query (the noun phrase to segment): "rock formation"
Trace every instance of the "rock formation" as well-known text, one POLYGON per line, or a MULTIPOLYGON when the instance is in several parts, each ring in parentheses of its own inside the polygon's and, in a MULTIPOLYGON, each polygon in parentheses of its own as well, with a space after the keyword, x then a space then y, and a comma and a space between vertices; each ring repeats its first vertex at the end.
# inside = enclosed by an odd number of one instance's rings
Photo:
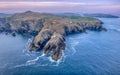
POLYGON ((65 50, 66 45, 65 44, 65 40, 64 36, 68 35, 69 34, 80 32, 85 32, 87 30, 97 30, 95 31, 107 30, 100 24, 103 23, 99 20, 95 18, 86 17, 74 16, 58 16, 51 14, 40 13, 28 11, 27 12, 21 13, 17 13, 9 17, 0 18, 0 31, 3 32, 8 32, 13 34, 17 33, 31 35, 35 36, 35 37, 31 43, 29 47, 30 51, 38 51, 42 50, 45 54, 51 53, 51 55, 52 59, 56 61, 61 58, 62 54, 62 50, 65 50))

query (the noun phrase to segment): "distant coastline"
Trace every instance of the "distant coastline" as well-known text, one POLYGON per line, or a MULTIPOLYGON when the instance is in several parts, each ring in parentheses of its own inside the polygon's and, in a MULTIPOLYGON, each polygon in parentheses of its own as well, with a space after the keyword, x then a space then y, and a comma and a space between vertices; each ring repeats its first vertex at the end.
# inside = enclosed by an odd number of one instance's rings
POLYGON ((84 16, 93 17, 106 18, 119 18, 119 16, 108 14, 96 13, 92 14, 84 14, 84 16))

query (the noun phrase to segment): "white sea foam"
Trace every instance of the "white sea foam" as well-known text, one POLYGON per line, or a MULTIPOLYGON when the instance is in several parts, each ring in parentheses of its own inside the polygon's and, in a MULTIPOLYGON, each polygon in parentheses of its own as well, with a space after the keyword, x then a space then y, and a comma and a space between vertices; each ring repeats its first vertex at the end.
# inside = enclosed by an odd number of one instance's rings
POLYGON ((57 61, 54 60, 50 57, 52 56, 48 57, 48 58, 51 63, 50 62, 49 66, 59 66, 60 60, 60 59, 57 61), (53 63, 54 63, 54 64, 53 65, 53 63))
POLYGON ((51 64, 48 66, 59 66, 59 64, 64 63, 65 59, 66 59, 67 55, 66 56, 62 50, 62 54, 63 54, 61 58, 60 59, 56 61, 51 58, 51 56, 47 58, 50 60, 51 64), (53 65, 53 63, 54 63, 54 64, 53 65))
POLYGON ((28 40, 25 46, 25 49, 23 49, 23 53, 25 53, 29 51, 28 48, 29 50, 29 46, 32 41, 32 38, 28 39, 28 40))
POLYGON ((44 56, 45 56, 45 54, 44 52, 41 56, 41 57, 44 56))
POLYGON ((16 68, 26 66, 34 65, 36 63, 33 62, 29 62, 31 63, 28 63, 16 65, 13 67, 11 68, 16 68))
POLYGON ((51 58, 51 56, 49 57, 48 58, 51 63, 56 63, 54 64, 59 65, 62 59, 62 58, 61 56, 61 59, 60 59, 56 61, 51 58))
MULTIPOLYGON (((26 66, 32 65, 36 64, 36 60, 37 62, 41 56, 42 57, 46 55, 43 53, 43 54, 35 58, 36 59, 29 60, 24 64, 16 65, 12 68, 14 68, 26 66)), ((42 64, 42 66, 44 65, 46 64, 42 64)))
POLYGON ((55 61, 51 58, 51 57, 50 55, 48 58, 51 62, 57 62, 55 61))
POLYGON ((40 58, 38 57, 34 58, 36 59, 29 60, 26 62, 27 64, 32 63, 36 64, 34 63, 40 58))
POLYGON ((35 62, 39 60, 40 57, 44 57, 45 56, 44 52, 43 54, 39 56, 34 59, 30 60, 29 60, 25 63, 34 63, 35 65, 35 62))
MULTIPOLYGON (((15 69, 16 67, 30 66, 30 65, 34 65, 34 66, 56 66, 56 67, 59 66, 59 64, 64 63, 68 55, 67 54, 64 54, 63 50, 62 53, 63 54, 62 56, 61 59, 59 59, 58 61, 55 61, 51 58, 51 56, 49 56, 47 61, 47 57, 46 58, 44 58, 45 57, 45 54, 43 53, 39 56, 33 59, 29 60, 22 64, 16 65, 14 66, 15 69), (40 62, 38 60, 43 60, 40 62), (42 63, 45 62, 45 63, 42 63), (38 62, 37 62, 38 61, 38 62), (39 62, 39 63, 38 63, 39 62)), ((73 40, 70 43, 71 46, 70 46, 72 50, 72 56, 74 53, 76 53, 76 50, 75 47, 76 45, 78 45, 79 41, 77 41, 76 39, 71 38, 73 40)), ((28 42, 27 41, 26 48, 24 50, 23 53, 25 53, 26 56, 32 56, 32 54, 33 54, 34 57, 35 53, 33 52, 33 53, 30 53, 28 52, 28 46, 30 43, 32 39, 28 39, 28 42)), ((67 50, 68 48, 66 48, 67 50)), ((70 51, 71 52, 71 51, 70 51)))
MULTIPOLYGON (((25 66, 34 65, 34 63, 37 67, 37 65, 40 66, 59 66, 60 63, 64 63, 64 62, 67 57, 67 55, 64 55, 64 52, 62 52, 63 54, 61 58, 62 59, 60 59, 57 61, 52 60, 51 56, 48 57, 48 60, 51 62, 43 63, 37 63, 38 60, 42 60, 43 61, 43 57, 45 56, 44 52, 43 54, 39 56, 34 59, 26 61, 26 63, 24 64, 14 66, 16 67, 20 67, 25 66), (42 59, 40 59, 41 57, 42 59)), ((72 56, 75 52, 76 54, 76 51, 75 46, 80 42, 78 41, 74 38, 70 38, 72 41, 70 43, 72 50, 72 56)), ((26 43, 26 47, 23 51, 23 54, 24 52, 26 56, 31 56, 33 54, 34 56, 35 53, 32 53, 32 54, 28 52, 29 50, 28 51, 29 48, 28 47, 32 41, 32 39, 28 39, 28 42, 26 43)), ((45 58, 44 57, 44 59, 45 59, 45 58)))
POLYGON ((76 52, 75 46, 79 44, 79 41, 78 40, 74 40, 74 39, 70 42, 70 46, 72 50, 72 54, 73 56, 76 52))
POLYGON ((73 47, 71 47, 73 51, 72 55, 74 55, 76 53, 76 49, 73 47))
POLYGON ((26 64, 19 64, 21 65, 16 65, 13 67, 11 68, 16 68, 26 66, 26 64))

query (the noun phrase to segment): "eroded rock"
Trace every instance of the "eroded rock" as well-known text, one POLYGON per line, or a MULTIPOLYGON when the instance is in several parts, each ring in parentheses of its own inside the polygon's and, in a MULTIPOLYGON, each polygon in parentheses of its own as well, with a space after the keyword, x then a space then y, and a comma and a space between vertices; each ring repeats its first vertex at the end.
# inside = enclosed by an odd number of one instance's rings
POLYGON ((46 54, 50 52, 52 53, 52 59, 56 61, 61 58, 62 54, 62 50, 65 50, 65 45, 66 47, 65 43, 65 39, 61 34, 54 32, 54 33, 49 41, 48 41, 43 49, 43 52, 46 54))
POLYGON ((42 50, 45 45, 50 39, 53 34, 53 31, 49 29, 44 29, 43 31, 42 29, 40 33, 39 31, 39 34, 33 39, 32 44, 31 42, 29 49, 30 47, 30 51, 33 51, 42 50))
POLYGON ((63 16, 58 16, 51 14, 40 13, 36 12, 28 11, 23 13, 19 13, 13 14, 14 15, 8 17, 0 18, 0 32, 2 32, 11 33, 14 37, 16 33, 27 35, 31 35, 35 37, 30 44, 29 49, 31 51, 38 51, 42 50, 45 54, 51 53, 51 55, 52 59, 56 61, 61 58, 62 54, 62 50, 66 49, 65 48, 65 41, 64 36, 68 35, 69 34, 81 32, 85 32, 87 30, 93 30, 98 31, 105 30, 106 32, 106 29, 102 26, 101 21, 95 18, 75 16, 67 16, 61 17, 63 16))

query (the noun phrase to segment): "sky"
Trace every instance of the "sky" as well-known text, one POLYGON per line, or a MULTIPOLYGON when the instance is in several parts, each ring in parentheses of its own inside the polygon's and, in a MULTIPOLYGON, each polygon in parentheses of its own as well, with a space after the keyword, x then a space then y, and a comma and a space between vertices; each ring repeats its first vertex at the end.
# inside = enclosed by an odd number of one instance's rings
POLYGON ((22 12, 30 10, 33 11, 40 12, 55 13, 63 13, 65 12, 70 13, 68 12, 73 13, 108 13, 113 14, 120 15, 120 0, 0 0, 0 13, 11 13, 22 12))

